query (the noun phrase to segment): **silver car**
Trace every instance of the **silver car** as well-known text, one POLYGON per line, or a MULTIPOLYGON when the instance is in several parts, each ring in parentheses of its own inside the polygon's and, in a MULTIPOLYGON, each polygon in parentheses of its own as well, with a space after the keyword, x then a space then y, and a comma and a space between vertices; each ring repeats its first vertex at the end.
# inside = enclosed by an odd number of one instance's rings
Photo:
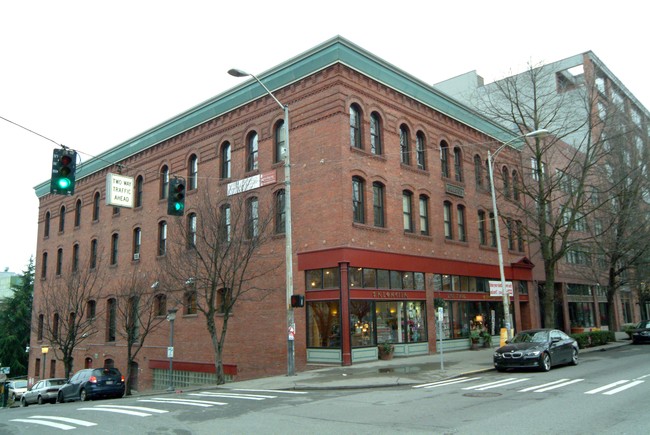
POLYGON ((52 378, 50 379, 45 379, 38 382, 30 388, 22 395, 20 403, 23 407, 33 404, 56 403, 57 398, 60 387, 65 384, 66 379, 62 378, 52 378))
POLYGON ((8 382, 8 393, 11 400, 15 401, 19 401, 24 392, 26 392, 28 384, 27 380, 13 380, 8 382))

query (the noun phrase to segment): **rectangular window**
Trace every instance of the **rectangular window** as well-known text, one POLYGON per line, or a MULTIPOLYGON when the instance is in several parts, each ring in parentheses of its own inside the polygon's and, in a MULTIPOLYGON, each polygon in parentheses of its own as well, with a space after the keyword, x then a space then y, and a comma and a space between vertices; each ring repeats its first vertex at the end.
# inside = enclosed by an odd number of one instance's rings
POLYGON ((118 252, 118 247, 119 235, 117 234, 113 234, 111 238, 111 254, 110 263, 111 265, 115 265, 117 264, 118 252))
POLYGON ((466 241, 466 236, 465 213, 465 208, 460 204, 457 208, 457 222, 458 236, 458 240, 464 242, 466 241))
POLYGON ((479 241, 480 245, 486 245, 486 231, 485 212, 483 211, 479 211, 478 214, 478 219, 479 241))
POLYGON ((413 232, 412 207, 412 195, 409 191, 404 191, 402 199, 403 201, 403 219, 404 231, 409 232, 413 232))
POLYGON ((419 199, 420 213, 420 231, 422 235, 429 235, 429 229, 428 206, 428 198, 422 195, 419 199))
POLYGON ((378 227, 385 227, 384 216, 384 188, 382 184, 375 182, 373 185, 373 209, 374 225, 378 227))
POLYGON ((445 202, 443 206, 443 212, 444 234, 446 239, 453 239, 452 230, 452 220, 451 222, 452 216, 451 203, 445 202))
POLYGON ((364 184, 363 180, 358 177, 353 177, 352 182, 352 194, 353 216, 353 221, 357 223, 365 223, 364 208, 364 184))

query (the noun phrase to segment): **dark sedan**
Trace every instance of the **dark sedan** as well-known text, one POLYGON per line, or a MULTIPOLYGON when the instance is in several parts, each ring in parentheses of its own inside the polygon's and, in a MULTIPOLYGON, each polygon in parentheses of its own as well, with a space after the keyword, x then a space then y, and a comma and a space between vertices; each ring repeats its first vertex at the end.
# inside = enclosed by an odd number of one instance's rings
POLYGON ((125 386, 124 377, 117 368, 98 368, 96 369, 84 369, 79 371, 59 389, 57 401, 61 403, 76 400, 84 401, 99 398, 123 397, 125 390, 125 386))
POLYGON ((578 365, 578 359, 579 347, 577 341, 558 329, 537 329, 522 331, 517 334, 503 346, 496 350, 493 357, 494 367, 499 371, 503 371, 509 368, 536 368, 542 371, 549 371, 552 366, 563 364, 578 365))
POLYGON ((21 398, 21 406, 25 407, 29 405, 38 403, 40 405, 46 403, 55 403, 57 399, 59 389, 65 384, 66 379, 62 378, 53 378, 51 379, 45 379, 38 382, 26 391, 21 398))
POLYGON ((632 331, 632 338, 633 344, 637 344, 650 342, 650 320, 643 320, 635 326, 635 327, 632 331))

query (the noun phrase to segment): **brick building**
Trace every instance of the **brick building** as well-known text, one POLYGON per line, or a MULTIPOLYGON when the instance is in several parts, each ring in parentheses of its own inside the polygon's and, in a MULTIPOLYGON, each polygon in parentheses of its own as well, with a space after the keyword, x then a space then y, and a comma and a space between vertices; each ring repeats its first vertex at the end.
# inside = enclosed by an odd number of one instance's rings
MULTIPOLYGON (((305 308, 295 308, 295 355, 297 371, 321 363, 353 364, 378 358, 377 343, 392 341, 397 356, 421 355, 436 351, 435 307, 444 305, 443 338, 455 347, 467 347, 470 330, 481 329, 498 336, 503 317, 502 297, 490 296, 488 281, 500 279, 486 165, 487 149, 515 139, 512 133, 345 39, 336 37, 258 76, 280 101, 290 107, 291 190, 294 292, 305 296, 305 308)), ((30 377, 64 374, 60 357, 49 353, 46 368, 41 349, 50 345, 49 331, 65 330, 65 319, 82 313, 73 308, 55 314, 45 304, 47 293, 69 287, 69 276, 103 274, 99 290, 84 307, 86 317, 92 316, 94 328, 76 347, 73 367, 112 365, 126 367, 126 348, 115 319, 124 278, 139 276, 157 293, 168 246, 181 237, 178 227, 205 230, 195 218, 204 190, 226 199, 231 184, 260 177, 267 181, 239 195, 256 202, 256 210, 275 210, 275 233, 255 267, 284 258, 284 207, 282 110, 257 82, 251 79, 113 148, 77 167, 76 193, 70 197, 49 194, 49 181, 35 188, 40 204, 34 307, 29 369, 30 377), (111 172, 134 177, 135 208, 106 207, 106 177, 111 172), (185 217, 168 217, 166 198, 169 179, 177 175, 188 179, 185 217)), ((274 271, 248 283, 253 288, 268 290, 264 297, 239 300, 229 324, 224 360, 228 375, 243 379, 287 372, 286 298, 283 262, 274 271)), ((180 298, 175 323, 174 375, 177 385, 212 381, 214 358, 204 320, 189 300, 180 298)), ((505 275, 514 287, 511 310, 517 329, 539 326, 539 308, 536 293, 529 291, 533 264, 525 257, 526 247, 509 199, 498 208, 513 224, 505 234, 505 275)), ((148 336, 136 360, 134 383, 142 389, 165 386, 169 325, 165 321, 148 336)), ((521 157, 516 147, 506 147, 499 159, 516 176, 521 157)), ((158 320, 164 320, 166 309, 158 309, 158 320)))

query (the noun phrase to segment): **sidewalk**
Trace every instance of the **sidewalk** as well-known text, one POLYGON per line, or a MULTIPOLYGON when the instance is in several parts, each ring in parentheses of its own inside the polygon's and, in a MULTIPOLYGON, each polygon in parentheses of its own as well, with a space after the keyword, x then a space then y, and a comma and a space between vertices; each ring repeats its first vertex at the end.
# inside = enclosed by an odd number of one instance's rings
MULTIPOLYGON (((389 361, 380 360, 372 362, 354 364, 347 367, 337 366, 300 372, 291 377, 286 375, 228 383, 224 387, 236 389, 301 390, 334 389, 352 389, 423 384, 479 372, 493 370, 492 356, 495 348, 483 348, 474 351, 468 350, 443 353, 444 370, 441 369, 440 353, 421 356, 396 358, 389 361)), ((581 350, 579 354, 601 351, 630 344, 625 333, 616 333, 617 341, 601 346, 581 350)))

